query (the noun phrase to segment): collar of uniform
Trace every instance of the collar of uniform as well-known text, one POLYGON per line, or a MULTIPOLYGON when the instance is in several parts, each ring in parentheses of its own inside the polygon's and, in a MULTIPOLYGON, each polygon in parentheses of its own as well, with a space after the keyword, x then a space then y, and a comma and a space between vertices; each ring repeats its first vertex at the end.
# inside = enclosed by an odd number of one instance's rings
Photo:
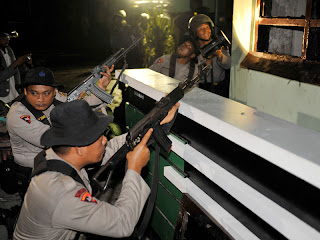
MULTIPOLYGON (((55 159, 63 161, 69 165, 76 170, 78 174, 82 179, 85 183, 87 185, 90 185, 88 176, 85 169, 84 168, 79 171, 71 164, 60 157, 54 152, 52 148, 50 148, 46 150, 46 159, 48 160, 55 159)), ((89 189, 88 186, 86 186, 87 188, 88 189, 89 189)))
POLYGON ((65 162, 72 167, 79 173, 81 173, 75 168, 74 167, 74 166, 60 157, 54 152, 52 148, 50 148, 46 150, 46 159, 49 160, 55 159, 60 160, 65 162))

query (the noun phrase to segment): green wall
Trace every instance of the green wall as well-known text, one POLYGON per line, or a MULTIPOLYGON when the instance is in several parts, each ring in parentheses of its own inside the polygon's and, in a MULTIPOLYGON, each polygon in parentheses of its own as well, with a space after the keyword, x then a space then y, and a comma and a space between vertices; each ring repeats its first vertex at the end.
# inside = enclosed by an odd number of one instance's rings
POLYGON ((233 24, 232 31, 233 35, 232 42, 232 60, 230 90, 230 98, 237 101, 245 104, 256 109, 308 128, 320 130, 320 87, 313 85, 301 83, 295 81, 256 71, 240 68, 240 64, 248 52, 253 50, 254 22, 255 13, 256 0, 234 0, 233 24))

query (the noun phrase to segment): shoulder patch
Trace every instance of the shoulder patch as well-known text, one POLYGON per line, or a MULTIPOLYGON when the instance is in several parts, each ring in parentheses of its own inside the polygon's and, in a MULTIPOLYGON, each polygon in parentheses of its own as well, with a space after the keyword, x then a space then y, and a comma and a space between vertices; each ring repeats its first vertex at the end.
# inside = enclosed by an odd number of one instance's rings
POLYGON ((97 202, 85 188, 81 188, 76 194, 75 197, 80 198, 81 201, 88 202, 97 203, 97 202))
POLYGON ((31 119, 29 115, 24 115, 20 117, 20 118, 30 124, 31 123, 31 119))
POLYGON ((87 191, 85 188, 82 188, 76 193, 75 197, 76 197, 80 198, 83 193, 87 191))
POLYGON ((163 61, 163 59, 162 58, 158 58, 160 59, 156 62, 158 63, 162 63, 163 61))

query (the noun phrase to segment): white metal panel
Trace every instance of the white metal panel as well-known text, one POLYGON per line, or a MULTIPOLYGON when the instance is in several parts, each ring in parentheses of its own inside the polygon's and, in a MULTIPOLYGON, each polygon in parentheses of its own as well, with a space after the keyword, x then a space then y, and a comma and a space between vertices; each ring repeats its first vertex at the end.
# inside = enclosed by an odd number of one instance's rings
POLYGON ((184 178, 180 175, 172 168, 173 167, 168 166, 164 168, 164 173, 165 177, 169 179, 182 193, 186 193, 190 195, 200 206, 206 209, 207 213, 219 223, 234 239, 243 240, 255 240, 260 239, 255 235, 230 214, 216 202, 212 199, 191 181, 188 178, 184 178))
MULTIPOLYGON (((289 239, 301 240, 302 239, 320 239, 320 233, 288 211, 277 204, 229 172, 198 151, 187 144, 184 144, 173 137, 169 136, 172 142, 172 151, 173 151, 203 174, 213 182, 223 189, 238 201, 249 209, 275 229, 289 239)), ((164 174, 178 189, 184 189, 190 194, 186 186, 181 186, 181 181, 171 177, 168 177, 164 174)))
MULTIPOLYGON (((316 131, 299 126, 264 113, 237 102, 208 92, 198 88, 194 88, 180 101, 181 105, 179 109, 179 113, 189 118, 239 145, 298 177, 320 189, 320 151, 318 151, 320 140, 320 133, 316 131)), ((179 81, 148 69, 127 69, 120 80, 146 95, 158 101, 166 93, 173 90, 178 85, 179 81)), ((116 71, 117 77, 120 71, 116 71)))

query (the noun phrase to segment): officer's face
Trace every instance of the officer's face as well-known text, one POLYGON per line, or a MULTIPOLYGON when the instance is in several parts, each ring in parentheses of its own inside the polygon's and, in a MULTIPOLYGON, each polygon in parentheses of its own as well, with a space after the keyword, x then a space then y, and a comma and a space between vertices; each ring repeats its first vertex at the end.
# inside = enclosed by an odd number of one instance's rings
POLYGON ((192 41, 187 41, 185 42, 178 47, 177 53, 179 57, 189 57, 193 58, 195 56, 194 53, 194 48, 192 43, 190 42, 192 41))
POLYGON ((107 139, 103 134, 99 139, 90 145, 85 147, 85 154, 87 154, 88 160, 87 164, 91 164, 96 163, 102 160, 103 156, 105 152, 105 147, 107 143, 107 139))
POLYGON ((198 27, 196 31, 198 38, 199 38, 203 40, 208 40, 206 41, 210 40, 211 34, 211 29, 208 23, 203 23, 205 24, 202 24, 198 27))
POLYGON ((31 85, 24 89, 24 92, 28 101, 34 108, 38 110, 43 111, 49 108, 52 103, 55 96, 56 90, 54 87, 41 85, 31 85))
POLYGON ((7 47, 8 47, 10 39, 9 37, 0 37, 0 48, 3 49, 7 47))

